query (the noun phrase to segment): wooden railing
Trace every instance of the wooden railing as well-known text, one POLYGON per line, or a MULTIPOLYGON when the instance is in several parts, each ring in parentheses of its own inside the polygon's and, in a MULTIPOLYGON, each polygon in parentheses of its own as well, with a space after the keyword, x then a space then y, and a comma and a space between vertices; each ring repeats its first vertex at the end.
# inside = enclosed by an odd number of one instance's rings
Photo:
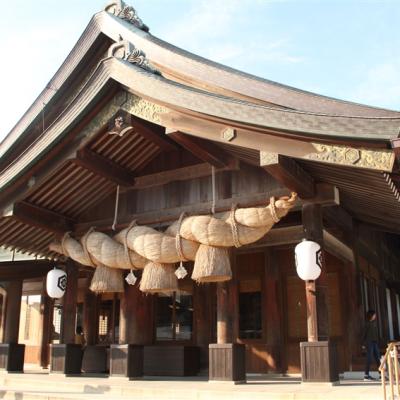
POLYGON ((399 353, 400 342, 392 342, 388 344, 388 346, 385 355, 383 356, 379 370, 381 374, 381 379, 383 394, 383 399, 386 400, 387 398, 387 384, 389 384, 390 399, 393 400, 395 399, 395 388, 396 390, 396 397, 400 399, 399 373, 400 370, 398 357, 399 353), (386 372, 388 376, 388 382, 386 382, 386 372))

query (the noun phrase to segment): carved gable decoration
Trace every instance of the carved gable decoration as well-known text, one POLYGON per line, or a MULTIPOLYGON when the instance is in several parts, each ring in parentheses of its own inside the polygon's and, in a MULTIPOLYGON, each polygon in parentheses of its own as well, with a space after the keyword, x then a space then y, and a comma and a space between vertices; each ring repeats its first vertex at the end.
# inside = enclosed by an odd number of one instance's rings
POLYGON ((112 1, 108 3, 104 10, 118 17, 127 21, 143 31, 148 32, 150 28, 145 24, 143 22, 139 17, 135 9, 131 6, 126 5, 125 1, 119 0, 115 0, 117 1, 112 1))
POLYGON ((117 42, 110 46, 108 53, 108 57, 115 57, 127 61, 132 64, 134 64, 143 69, 154 74, 161 75, 159 71, 151 65, 146 57, 146 54, 141 50, 137 48, 131 43, 126 40, 122 40, 117 42))

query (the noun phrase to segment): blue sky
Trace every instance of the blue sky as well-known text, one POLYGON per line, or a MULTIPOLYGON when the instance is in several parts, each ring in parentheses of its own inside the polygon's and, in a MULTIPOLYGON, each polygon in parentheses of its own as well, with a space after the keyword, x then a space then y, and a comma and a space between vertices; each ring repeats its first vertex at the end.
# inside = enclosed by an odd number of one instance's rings
MULTIPOLYGON (((154 35, 192 52, 239 69, 279 82, 326 95, 378 106, 400 110, 400 0, 170 0, 129 0, 154 35)), ((0 0, 0 48, 2 56, 0 80, 1 94, 0 99, 1 115, 0 138, 8 132, 38 95, 70 51, 93 14, 103 8, 104 2, 100 0, 69 0, 65 1, 47 0, 0 0)))

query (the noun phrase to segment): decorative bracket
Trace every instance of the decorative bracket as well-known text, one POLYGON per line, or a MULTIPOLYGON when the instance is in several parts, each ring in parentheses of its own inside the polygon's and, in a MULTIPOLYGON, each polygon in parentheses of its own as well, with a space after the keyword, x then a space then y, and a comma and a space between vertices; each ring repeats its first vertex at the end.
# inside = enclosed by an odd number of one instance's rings
POLYGON ((126 133, 134 128, 132 127, 131 122, 131 115, 123 111, 119 111, 110 121, 107 133, 111 135, 117 135, 121 137, 126 133))
POLYGON ((130 42, 121 38, 121 40, 111 45, 108 51, 108 57, 115 57, 127 61, 132 64, 134 64, 143 69, 154 74, 161 75, 161 73, 151 65, 146 57, 146 54, 141 50, 137 48, 130 42))
POLYGON ((104 10, 118 17, 127 21, 143 31, 148 32, 150 28, 145 24, 143 22, 139 17, 135 9, 131 6, 126 5, 125 1, 119 0, 111 1, 105 6, 104 10))

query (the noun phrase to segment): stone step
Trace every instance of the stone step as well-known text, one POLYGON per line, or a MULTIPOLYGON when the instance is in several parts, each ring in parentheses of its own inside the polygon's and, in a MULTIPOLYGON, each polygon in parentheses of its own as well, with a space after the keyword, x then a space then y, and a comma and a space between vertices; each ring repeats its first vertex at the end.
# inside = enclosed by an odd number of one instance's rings
POLYGON ((201 400, 332 400, 373 400, 381 397, 381 390, 379 382, 371 383, 365 383, 358 381, 343 381, 342 385, 333 387, 325 384, 300 384, 297 378, 279 377, 271 378, 267 381, 256 378, 249 378, 248 384, 242 385, 234 385, 230 383, 208 383, 205 378, 164 378, 160 377, 134 381, 130 381, 124 378, 65 377, 61 375, 27 374, 1 374, 0 379, 0 400, 75 400, 79 399, 86 400, 98 399, 117 400, 137 399, 184 400, 192 399, 201 400))

